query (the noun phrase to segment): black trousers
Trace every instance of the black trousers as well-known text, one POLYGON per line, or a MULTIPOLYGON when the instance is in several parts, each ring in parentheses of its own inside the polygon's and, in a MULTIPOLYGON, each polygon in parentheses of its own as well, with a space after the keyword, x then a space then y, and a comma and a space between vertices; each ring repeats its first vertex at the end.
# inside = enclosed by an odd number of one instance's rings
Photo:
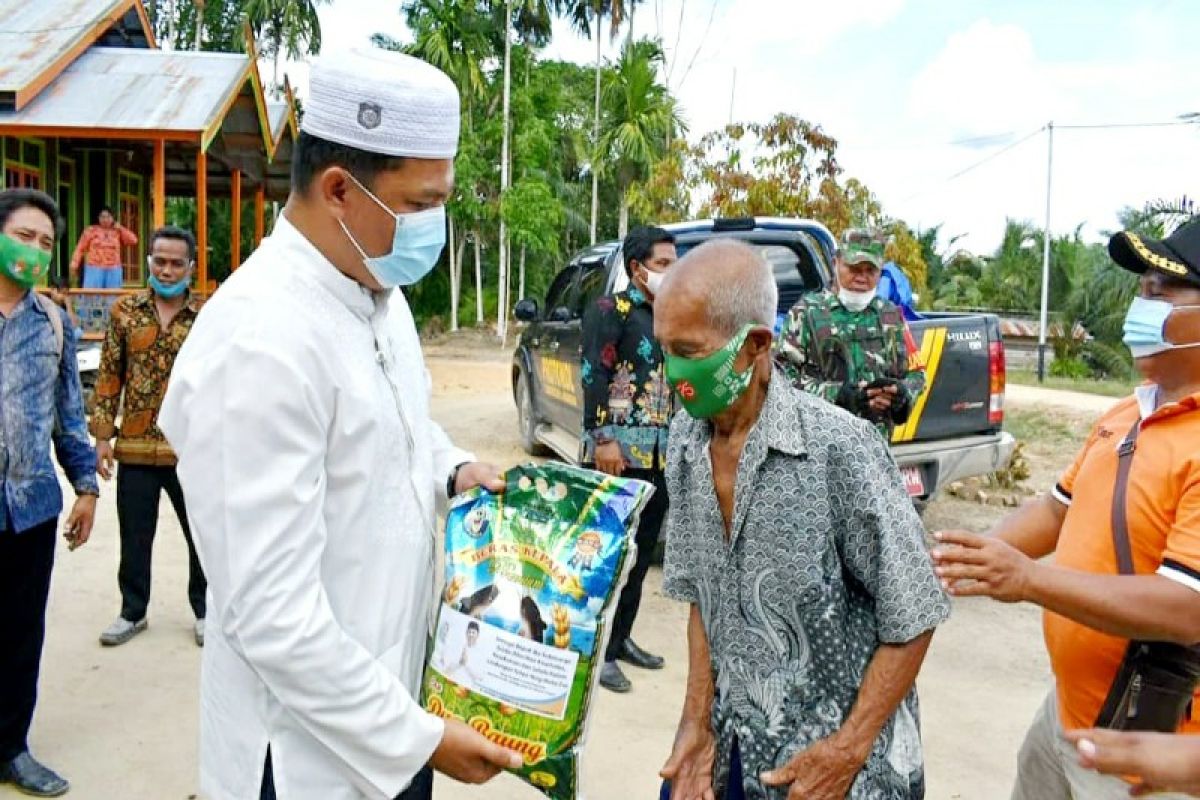
POLYGON ((53 519, 18 534, 8 531, 0 532, 0 643, 0 713, 0 764, 5 764, 27 749, 27 737, 37 700, 37 688, 45 630, 45 619, 57 533, 57 519, 53 519))
MULTIPOLYGON (((395 800, 432 800, 433 774, 430 767, 426 767, 416 775, 408 788, 395 798, 395 800)), ((273 779, 272 758, 268 748, 262 785, 260 792, 260 800, 277 800, 273 779)))
POLYGON ((207 584, 195 548, 188 523, 184 498, 175 468, 120 464, 117 473, 117 503, 121 545, 121 552, 118 581, 122 599, 121 617, 134 623, 146 617, 150 597, 152 548, 157 529, 161 492, 166 492, 180 522, 189 552, 189 570, 188 595, 191 607, 198 620, 205 617, 207 584))
POLYGON ((640 606, 644 581, 651 564, 668 508, 668 498, 663 473, 659 470, 629 469, 622 476, 642 480, 654 485, 655 491, 647 506, 642 512, 636 538, 637 554, 635 563, 619 599, 613 622, 612 632, 606 654, 606 661, 614 661, 631 634, 640 606))

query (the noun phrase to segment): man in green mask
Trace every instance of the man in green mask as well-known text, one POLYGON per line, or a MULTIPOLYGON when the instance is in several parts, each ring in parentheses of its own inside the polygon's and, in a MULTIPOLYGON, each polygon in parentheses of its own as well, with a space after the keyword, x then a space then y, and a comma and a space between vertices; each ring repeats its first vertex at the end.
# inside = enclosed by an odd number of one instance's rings
POLYGON ((676 415, 670 431, 666 475, 670 506, 664 588, 669 595, 690 604, 688 689, 673 752, 662 772, 672 798, 781 796, 811 798, 915 800, 924 796, 924 778, 914 682, 936 626, 949 615, 949 604, 935 576, 924 542, 924 532, 885 444, 869 424, 792 386, 772 365, 772 329, 778 298, 772 270, 756 250, 734 239, 714 240, 688 253, 667 275, 655 306, 655 334, 664 349, 666 375, 688 414, 676 415))
POLYGON ((77 335, 64 310, 32 289, 46 273, 62 221, 51 197, 25 188, 0 192, 0 409, 0 560, 0 720, 0 783, 10 783, 26 794, 45 797, 62 795, 70 788, 64 779, 34 759, 28 748, 27 736, 35 707, 49 586, 63 498, 51 455, 52 446, 77 498, 63 529, 71 550, 87 542, 92 529, 98 491, 95 454, 87 434, 81 385, 75 354, 77 335))

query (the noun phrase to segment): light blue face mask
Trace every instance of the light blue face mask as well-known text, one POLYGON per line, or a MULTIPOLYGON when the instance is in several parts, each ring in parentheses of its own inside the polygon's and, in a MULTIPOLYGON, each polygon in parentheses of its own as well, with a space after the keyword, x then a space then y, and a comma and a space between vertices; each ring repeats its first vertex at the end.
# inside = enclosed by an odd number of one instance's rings
POLYGON ((1200 306, 1188 305, 1177 306, 1165 301, 1148 299, 1140 296, 1134 299, 1125 319, 1123 342, 1129 347, 1134 358, 1146 358, 1168 350, 1190 348, 1200 346, 1200 342, 1185 344, 1175 344, 1165 340, 1165 326, 1170 315, 1176 310, 1183 309, 1200 308, 1200 306))
MULTIPOLYGON (((170 284, 162 282, 157 276, 150 272, 147 282, 148 287, 157 295, 165 299, 171 299, 179 296, 188 290, 191 278, 191 269, 179 280, 170 284)), ((147 270, 151 270, 153 263, 153 257, 147 257, 147 270)))
POLYGON ((343 230, 362 257, 365 266, 382 288, 387 289, 415 284, 427 275, 435 266, 445 245, 446 237, 446 218, 444 205, 409 214, 397 214, 390 209, 352 175, 351 180, 369 197, 395 220, 395 227, 392 248, 388 254, 377 257, 369 257, 343 222, 339 221, 343 230))

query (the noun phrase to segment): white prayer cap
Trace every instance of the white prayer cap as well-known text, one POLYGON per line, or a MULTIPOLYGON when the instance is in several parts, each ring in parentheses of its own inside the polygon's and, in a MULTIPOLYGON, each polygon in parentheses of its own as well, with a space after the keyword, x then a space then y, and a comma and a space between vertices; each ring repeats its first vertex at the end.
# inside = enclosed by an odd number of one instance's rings
POLYGON ((456 155, 460 123, 459 95, 453 82, 443 72, 423 61, 400 53, 373 48, 360 48, 321 56, 311 66, 309 96, 304 106, 301 130, 318 138, 377 154, 432 159, 452 158, 456 155))

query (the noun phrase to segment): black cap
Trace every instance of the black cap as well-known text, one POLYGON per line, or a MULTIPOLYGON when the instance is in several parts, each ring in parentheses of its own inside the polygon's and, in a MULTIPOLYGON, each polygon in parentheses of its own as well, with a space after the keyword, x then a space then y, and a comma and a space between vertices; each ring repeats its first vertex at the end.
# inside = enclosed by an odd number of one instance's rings
POLYGON ((1134 232, 1123 231, 1116 234, 1109 240, 1108 251, 1114 262, 1125 269, 1138 274, 1143 274, 1148 270, 1154 270, 1170 277, 1200 286, 1200 219, 1182 226, 1165 239, 1159 240, 1144 237, 1134 232))

